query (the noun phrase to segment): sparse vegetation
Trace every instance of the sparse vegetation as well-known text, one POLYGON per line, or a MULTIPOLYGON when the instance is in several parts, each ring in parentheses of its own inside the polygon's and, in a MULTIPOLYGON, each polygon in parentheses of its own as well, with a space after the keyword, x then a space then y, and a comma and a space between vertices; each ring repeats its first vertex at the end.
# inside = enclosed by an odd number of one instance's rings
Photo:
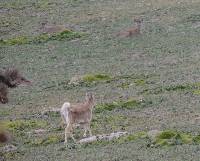
POLYGON ((34 146, 46 146, 50 144, 56 144, 63 141, 64 140, 60 137, 62 136, 57 135, 51 135, 47 137, 42 139, 38 138, 33 141, 30 143, 29 144, 29 145, 34 146))
POLYGON ((34 120, 16 120, 14 121, 4 121, 5 126, 9 129, 14 131, 18 131, 20 132, 26 130, 26 131, 31 129, 34 128, 41 128, 46 126, 47 124, 47 122, 46 121, 34 120))
POLYGON ((91 75, 93 74, 87 74, 89 75, 84 75, 83 78, 83 82, 87 82, 86 83, 88 82, 89 83, 97 81, 102 81, 109 80, 112 78, 108 75, 104 74, 97 74, 91 75))
POLYGON ((189 144, 193 143, 194 142, 192 141, 197 139, 194 139, 198 137, 194 137, 190 134, 187 134, 182 132, 178 132, 171 130, 167 130, 162 132, 157 136, 156 137, 156 138, 152 145, 153 147, 164 146, 180 145, 183 144, 189 144))
POLYGON ((192 90, 194 94, 198 94, 199 83, 193 83, 189 84, 190 83, 186 84, 181 84, 161 87, 159 87, 152 89, 146 89, 141 92, 144 94, 159 94, 165 92, 181 91, 192 92, 192 90))
POLYGON ((129 99, 131 100, 123 101, 119 101, 110 103, 100 104, 95 107, 95 112, 98 113, 105 111, 110 111, 114 109, 128 109, 141 108, 152 104, 152 101, 147 101, 141 100, 129 99))
MULTIPOLYGON (((139 160, 186 161, 191 160, 198 161, 200 157, 198 152, 200 139, 199 134, 200 129, 199 98, 200 94, 199 71, 200 18, 199 14, 200 6, 199 0, 185 0, 181 1, 175 0, 145 0, 141 1, 137 0, 118 1, 92 0, 60 1, 46 0, 30 1, 32 0, 8 1, 0 1, 0 71, 11 66, 15 66, 27 76, 33 83, 31 87, 22 86, 9 92, 9 104, 0 104, 0 120, 5 121, 7 130, 12 137, 10 143, 18 149, 13 152, 0 153, 4 160, 9 161, 13 160, 17 161, 62 160, 90 161, 99 160, 119 161, 139 160), (95 135, 120 131, 126 131, 130 134, 110 142, 106 141, 80 146, 73 143, 69 139, 69 147, 64 146, 63 128, 60 124, 61 120, 59 112, 51 112, 41 115, 46 109, 60 108, 65 101, 81 102, 83 94, 88 91, 94 92, 96 99, 96 106, 93 111, 94 117, 91 123, 92 130, 95 135), (120 38, 115 36, 117 32, 135 25, 134 19, 143 19, 141 34, 135 37, 120 38), (161 133, 153 139, 147 133, 156 129, 161 133), (50 26, 57 28, 52 32, 46 28, 50 26), (66 31, 62 31, 54 26, 65 27, 66 31), (75 76, 81 76, 76 79, 71 78, 75 76)), ((83 131, 78 128, 74 130, 74 135, 77 140, 83 137, 83 131)), ((0 148, 6 146, 2 144, 0 148)))

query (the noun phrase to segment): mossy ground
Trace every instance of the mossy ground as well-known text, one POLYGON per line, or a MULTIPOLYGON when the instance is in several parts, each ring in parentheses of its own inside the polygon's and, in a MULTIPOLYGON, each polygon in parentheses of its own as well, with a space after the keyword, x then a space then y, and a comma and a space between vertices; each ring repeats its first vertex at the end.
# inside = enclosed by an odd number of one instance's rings
MULTIPOLYGON (((4 154, 6 160, 26 161, 35 160, 63 160, 92 161, 96 160, 123 161, 137 160, 160 161, 185 161, 190 160, 199 161, 199 135, 200 131, 199 120, 200 115, 199 100, 199 93, 200 72, 199 67, 200 55, 199 50, 200 38, 199 15, 200 5, 199 0, 184 0, 180 1, 174 0, 146 0, 142 1, 134 0, 120 1, 104 0, 100 1, 96 0, 90 1, 83 0, 69 1, 63 1, 43 0, 35 2, 28 0, 18 1, 0 1, 0 68, 15 66, 29 79, 33 82, 33 86, 23 86, 9 91, 9 103, 5 105, 0 104, 0 119, 8 121, 7 128, 13 136, 11 143, 18 147, 17 151, 4 154), (76 102, 82 101, 88 91, 94 92, 97 104, 92 123, 92 130, 94 134, 110 133, 116 131, 128 131, 133 135, 111 142, 80 147, 74 146, 70 139, 68 148, 63 146, 64 134, 64 129, 59 127, 61 119, 58 114, 52 114, 41 116, 41 112, 52 107, 59 108, 65 101, 76 102), (132 20, 139 17, 143 19, 141 35, 130 38, 121 38, 116 36, 117 32, 135 25, 132 20), (141 140, 134 135, 141 132, 145 133, 153 129, 157 129, 166 132, 167 128, 176 133, 169 139, 162 139, 158 138, 157 142, 150 141, 144 134, 141 140), (46 23, 50 25, 67 25, 72 32, 56 33, 52 35, 40 34, 41 23, 46 23), (69 80, 76 75, 83 76, 79 84, 69 84, 69 80), (38 134, 33 131, 43 129, 44 133, 38 134), (153 147, 147 145, 154 145, 153 147)), ((84 133, 81 129, 75 129, 75 138, 80 139, 84 133)))

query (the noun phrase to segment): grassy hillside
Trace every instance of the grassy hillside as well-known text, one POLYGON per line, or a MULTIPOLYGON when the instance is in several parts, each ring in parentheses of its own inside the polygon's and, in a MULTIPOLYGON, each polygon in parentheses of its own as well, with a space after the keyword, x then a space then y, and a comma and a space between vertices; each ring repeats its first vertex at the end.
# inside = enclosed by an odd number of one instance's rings
MULTIPOLYGON (((5 122, 14 137, 11 143, 17 147, 17 151, 1 153, 6 160, 24 161, 41 160, 62 161, 66 160, 73 161, 155 161, 198 161, 200 157, 199 149, 200 119, 199 101, 200 97, 200 70, 199 66, 200 56, 200 4, 199 0, 117 0, 42 0, 38 1, 26 0, 2 0, 0 4, 0 68, 15 66, 22 71, 25 76, 33 82, 33 86, 23 86, 9 91, 9 103, 5 105, 0 104, 0 120, 5 122), (64 129, 60 128, 59 124, 61 120, 58 114, 40 115, 44 110, 61 107, 64 101, 78 102, 83 100, 87 91, 95 92, 96 102, 92 124, 92 134, 102 134, 117 131, 127 131, 135 135, 110 142, 101 142, 85 145, 74 145, 72 139, 67 147, 64 146, 64 129), (129 38, 116 37, 116 33, 133 25, 133 18, 143 18, 142 34, 129 38), (66 30, 58 30, 54 33, 44 34, 42 28, 44 23, 51 26, 64 25, 66 30), (150 130, 170 131, 170 133, 153 140, 146 135, 150 130), (43 129, 40 135, 34 130, 43 129), (73 84, 68 83, 73 79, 77 81, 73 84)), ((76 129, 75 134, 77 139, 82 137, 83 131, 76 129)))

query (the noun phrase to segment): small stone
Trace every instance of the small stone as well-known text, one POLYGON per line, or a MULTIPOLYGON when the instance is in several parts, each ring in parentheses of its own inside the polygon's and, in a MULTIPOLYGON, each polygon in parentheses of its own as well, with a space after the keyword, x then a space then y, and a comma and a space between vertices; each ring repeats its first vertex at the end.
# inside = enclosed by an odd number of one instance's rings
POLYGON ((153 140, 157 137, 155 136, 157 136, 163 131, 157 130, 152 130, 147 132, 147 136, 153 140))
POLYGON ((7 145, 1 148, 1 151, 4 152, 10 152, 18 150, 17 149, 17 147, 11 144, 9 145, 7 145))

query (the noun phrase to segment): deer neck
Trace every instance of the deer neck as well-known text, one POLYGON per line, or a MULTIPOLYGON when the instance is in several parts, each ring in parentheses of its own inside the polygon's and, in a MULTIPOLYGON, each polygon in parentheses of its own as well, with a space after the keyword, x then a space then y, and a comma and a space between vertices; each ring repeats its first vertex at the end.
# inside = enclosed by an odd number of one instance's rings
POLYGON ((141 27, 141 23, 137 23, 137 28, 140 32, 141 27))
POLYGON ((84 102, 86 103, 84 104, 90 108, 94 107, 93 106, 93 101, 86 100, 88 101, 84 102))

